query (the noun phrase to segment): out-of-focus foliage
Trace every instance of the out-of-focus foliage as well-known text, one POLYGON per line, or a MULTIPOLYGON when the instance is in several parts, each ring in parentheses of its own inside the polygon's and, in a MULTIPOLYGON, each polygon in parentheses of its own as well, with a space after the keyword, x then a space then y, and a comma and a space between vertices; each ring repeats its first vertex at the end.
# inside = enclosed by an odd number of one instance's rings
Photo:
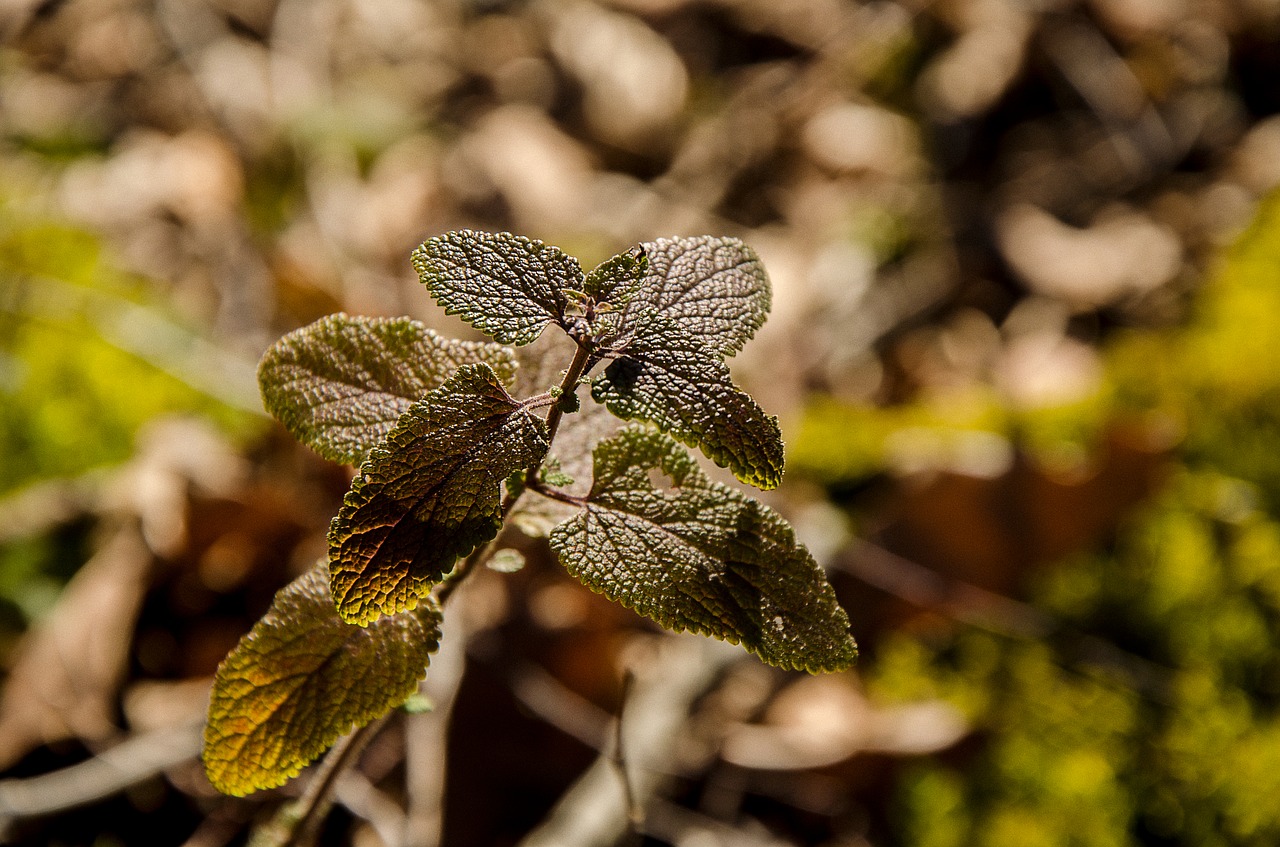
MULTIPOLYGON (((86 230, 45 220, 0 197, 0 448, 7 459, 0 465, 0 494, 35 480, 76 474, 101 465, 122 461, 130 455, 138 428, 163 414, 198 413, 234 426, 246 420, 233 406, 244 402, 243 379, 211 395, 216 374, 194 372, 205 352, 199 335, 175 322, 152 290, 117 270, 104 258, 100 239, 86 230)), ((206 364, 235 365, 223 360, 206 364)))
MULTIPOLYGON (((96 234, 37 214, 17 193, 0 196, 0 454, 0 498, 18 496, 31 484, 74 477, 125 461, 134 452, 137 434, 151 421, 174 414, 199 414, 231 432, 245 433, 254 418, 245 387, 253 371, 185 327, 155 290, 113 266, 96 234)), ((50 609, 60 588, 86 556, 85 522, 47 532, 46 515, 34 514, 31 526, 9 520, 0 543, 0 628, 18 630, 50 609)))
POLYGON ((1280 434, 1280 361, 1275 344, 1280 332, 1280 196, 1274 196, 1262 206, 1247 234, 1225 255, 1225 266, 1205 287, 1198 298, 1192 325, 1171 337, 1167 333, 1135 334, 1117 346, 1112 357, 1114 392, 1124 406, 1145 408, 1166 416, 1187 436, 1183 451, 1189 462, 1242 478, 1259 487, 1269 506, 1280 506, 1280 452, 1276 448, 1280 434))
MULTIPOLYGON (((1106 378, 1096 400, 1112 415, 1135 414, 1183 433, 1161 494, 1125 521, 1109 547, 1039 571, 1030 578, 1032 602, 1057 622, 1058 631, 1042 642, 949 627, 893 635, 882 645, 871 672, 875 691, 898 699, 942 695, 965 710, 985 736, 982 746, 951 764, 923 763, 909 769, 898 786, 898 829, 905 845, 983 845, 1270 844, 1280 838, 1280 763, 1275 755, 1280 737, 1280 516, 1274 448, 1274 422, 1280 414, 1280 370, 1266 348, 1280 317, 1280 198, 1271 198, 1205 290, 1192 321, 1186 329, 1131 334, 1108 349, 1106 378)), ((890 439, 907 413, 865 413, 890 439)), ((866 468, 882 468, 872 446, 862 460, 866 468)), ((987 428, 1010 432, 1017 418, 987 428)))

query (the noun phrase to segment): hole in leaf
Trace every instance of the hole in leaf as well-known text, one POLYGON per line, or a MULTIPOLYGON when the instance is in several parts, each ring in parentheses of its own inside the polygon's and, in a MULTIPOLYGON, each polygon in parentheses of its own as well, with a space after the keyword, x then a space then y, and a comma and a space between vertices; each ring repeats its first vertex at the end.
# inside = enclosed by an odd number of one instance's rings
POLYGON ((659 468, 651 468, 648 472, 648 479, 654 490, 659 493, 669 496, 674 496, 678 494, 680 489, 671 476, 659 468))

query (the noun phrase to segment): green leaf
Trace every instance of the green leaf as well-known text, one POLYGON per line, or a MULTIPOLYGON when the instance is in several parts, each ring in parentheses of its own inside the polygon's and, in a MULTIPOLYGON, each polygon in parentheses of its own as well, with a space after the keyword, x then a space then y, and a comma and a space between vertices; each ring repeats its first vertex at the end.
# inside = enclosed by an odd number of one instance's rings
POLYGON ((701 633, 743 645, 771 665, 814 672, 837 671, 848 667, 856 660, 857 648, 848 632, 848 621, 822 571, 782 517, 733 489, 709 481, 689 454, 665 434, 631 426, 598 446, 595 452, 595 477, 583 511, 551 532, 550 545, 568 571, 587 586, 673 630, 701 633), (659 491, 650 479, 659 471, 671 485, 659 491))
POLYGON ((736 238, 699 236, 688 238, 662 239, 642 244, 648 270, 636 290, 625 289, 641 308, 630 308, 628 324, 640 335, 654 322, 670 321, 700 341, 707 348, 722 357, 735 356, 765 321, 771 305, 771 288, 763 265, 753 250, 736 238))
POLYGON ((412 262, 423 284, 442 307, 501 342, 522 345, 534 341, 550 322, 564 325, 567 300, 564 289, 581 289, 584 278, 579 262, 552 245, 508 233, 492 233, 462 230, 427 240, 413 252, 412 262))
POLYGON ((734 387, 728 367, 696 339, 669 322, 654 323, 640 336, 593 381, 592 396, 620 418, 649 421, 686 444, 697 447, 719 465, 730 469, 740 480, 766 490, 778 486, 784 466, 784 450, 776 417, 767 415, 750 396, 734 387))
POLYGON ((267 351, 259 366, 258 377, 265 406, 295 437, 330 460, 359 465, 371 447, 381 442, 412 404, 437 387, 463 363, 487 362, 505 383, 514 377, 516 366, 513 351, 500 345, 444 339, 417 321, 407 318, 371 318, 334 314, 284 336, 267 351))
POLYGON ((539 462, 548 450, 546 422, 530 413, 506 392, 494 371, 483 363, 463 366, 441 386, 407 411, 383 444, 370 451, 329 530, 332 593, 344 620, 365 624, 381 615, 412 608, 453 566, 455 560, 496 535, 502 524, 499 500, 500 486, 511 473, 539 462))
POLYGON ((338 617, 329 593, 327 566, 323 561, 279 592, 270 609, 220 665, 215 679, 204 738, 203 762, 210 781, 219 791, 239 796, 285 783, 353 727, 363 726, 404 702, 415 692, 439 640, 440 611, 431 601, 413 611, 385 617, 366 629, 345 623, 338 617))
POLYGON ((643 247, 636 247, 614 256, 599 265, 586 276, 583 287, 584 293, 600 302, 608 302, 616 306, 624 305, 643 280, 648 269, 648 260, 643 247))

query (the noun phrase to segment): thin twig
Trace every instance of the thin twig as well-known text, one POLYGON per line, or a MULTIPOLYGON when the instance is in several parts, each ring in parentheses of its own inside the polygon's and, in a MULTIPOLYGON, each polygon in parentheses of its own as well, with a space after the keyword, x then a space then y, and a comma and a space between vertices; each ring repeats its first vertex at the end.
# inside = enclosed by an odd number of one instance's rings
POLYGON ((527 488, 547 498, 579 507, 584 507, 588 502, 586 498, 572 495, 534 479, 527 482, 527 488))
POLYGON ((552 391, 549 391, 519 400, 519 407, 524 410, 535 410, 555 405, 559 398, 552 391))
POLYGON ((512 669, 508 676, 508 685, 521 706, 546 723, 600 753, 609 742, 610 728, 614 718, 606 711, 565 685, 538 664, 529 662, 512 669))
POLYGON ((402 834, 406 830, 407 820, 405 813, 393 799, 380 789, 359 769, 347 768, 337 781, 334 791, 334 796, 337 802, 357 817, 367 822, 387 847, 396 847, 400 842, 402 834))
MULTIPOLYGON (((561 398, 576 390, 579 381, 594 358, 590 347, 579 342, 573 358, 560 385, 561 398)), ((553 441, 564 413, 563 402, 558 402, 552 406, 547 418, 548 444, 553 441)), ((528 478, 534 479, 541 462, 529 469, 528 478)))
POLYGON ((624 743, 623 720, 627 713, 631 694, 635 681, 635 673, 629 667, 624 673, 621 702, 619 713, 614 721, 613 744, 610 760, 616 769, 621 782, 626 802, 628 820, 634 835, 644 823, 644 809, 632 780, 628 766, 626 748, 624 743))
POLYGON ((86 761, 59 770, 33 777, 0 781, 0 831, 14 819, 56 813, 97 801, 155 776, 174 766, 194 758, 199 753, 202 723, 136 735, 86 761))
POLYGON ((935 609, 964 623, 1001 634, 1030 639, 1043 639, 1057 628, 1057 622, 1035 607, 974 585, 950 578, 871 542, 859 539, 852 542, 845 552, 834 557, 833 565, 872 586, 919 607, 935 609))
POLYGON ((339 740, 324 759, 319 770, 308 784, 302 796, 279 811, 264 831, 256 835, 251 844, 268 844, 280 847, 308 847, 314 843, 324 820, 332 804, 332 794, 339 780, 349 766, 354 763, 390 719, 387 715, 357 729, 339 740))
POLYGON ((465 602, 444 621, 440 649, 431 660, 431 668, 419 690, 428 697, 432 705, 430 711, 407 716, 405 723, 405 754, 406 826, 398 847, 439 847, 442 840, 448 758, 446 754, 452 714, 466 667, 467 647, 476 630, 483 625, 483 615, 473 614, 473 605, 465 602))
POLYGON ((624 728, 633 755, 629 764, 631 775, 630 797, 623 797, 612 757, 603 753, 561 798, 545 820, 521 842, 521 847, 612 847, 631 830, 630 806, 645 808, 665 782, 664 766, 678 757, 678 740, 684 730, 692 703, 708 690, 728 665, 740 659, 743 653, 736 646, 710 639, 688 636, 660 638, 654 660, 637 669, 636 680, 627 710, 629 717, 624 728))

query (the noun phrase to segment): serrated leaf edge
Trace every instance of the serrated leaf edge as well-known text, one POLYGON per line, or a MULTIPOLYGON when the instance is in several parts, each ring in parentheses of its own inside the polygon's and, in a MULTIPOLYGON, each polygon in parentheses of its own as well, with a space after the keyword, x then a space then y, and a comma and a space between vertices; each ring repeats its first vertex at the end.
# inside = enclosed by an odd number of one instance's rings
MULTIPOLYGON (((621 597, 610 596, 604 588, 581 579, 576 568, 568 563, 558 550, 554 540, 558 531, 565 531, 570 525, 595 511, 610 511, 625 515, 630 513, 591 501, 602 493, 598 487, 598 472, 603 459, 599 451, 602 445, 614 444, 637 434, 661 433, 661 437, 674 438, 669 434, 655 428, 632 425, 601 442, 596 446, 591 490, 584 499, 578 514, 555 525, 548 533, 553 552, 567 572, 594 593, 599 594, 650 620, 654 620, 639 609, 637 604, 621 597)), ((847 655, 829 663, 809 662, 776 662, 763 656, 759 651, 732 633, 722 633, 696 627, 660 625, 673 632, 690 632, 740 646, 771 666, 811 673, 841 672, 855 666, 858 656, 857 644, 848 633, 850 622, 847 613, 839 603, 830 582, 824 580, 821 592, 826 600, 830 600, 848 640, 849 648, 847 655)), ((671 474, 678 487, 692 474, 701 486, 721 499, 733 502, 746 501, 754 504, 766 515, 780 524, 785 533, 784 540, 802 552, 818 571, 822 570, 805 545, 796 538, 794 528, 776 511, 739 491, 707 478, 689 453, 682 453, 678 468, 662 468, 671 474)), ((707 558, 714 558, 658 523, 641 518, 648 525, 669 536, 682 547, 686 547, 707 558)), ((635 468, 645 468, 644 464, 631 464, 635 468)))
MULTIPOLYGON (((330 588, 339 616, 347 623, 366 627, 384 616, 412 610, 418 607, 420 599, 429 596, 430 591, 456 566, 456 562, 496 536, 501 530, 500 515, 495 515, 496 521, 493 533, 469 549, 455 555, 449 567, 442 570, 440 579, 421 588, 410 587, 405 596, 386 607, 369 604, 356 611, 349 610, 340 591, 338 572, 333 569, 335 549, 343 540, 338 531, 338 523, 348 505, 348 500, 365 481, 366 466, 385 454, 390 455, 390 435, 380 446, 372 451, 353 479, 340 510, 331 521, 327 537, 330 549, 330 588)), ((524 414, 538 427, 545 443, 545 421, 531 414, 524 405, 511 396, 491 368, 486 363, 474 363, 462 366, 437 389, 402 415, 393 432, 397 431, 411 419, 421 420, 418 411, 420 407, 427 406, 434 393, 442 390, 451 382, 462 378, 465 372, 474 371, 493 387, 497 389, 513 407, 509 415, 524 414)), ((509 475, 495 482, 495 488, 500 493, 509 475)), ((404 578, 413 582, 413 574, 407 573, 404 578)))
MULTIPOLYGON (((202 734, 201 760, 206 775, 213 787, 225 795, 242 797, 254 792, 279 787, 295 777, 322 755, 339 739, 358 728, 365 726, 402 705, 416 692, 418 686, 411 687, 402 697, 391 697, 383 711, 369 713, 342 726, 332 726, 320 733, 316 751, 312 753, 301 753, 297 761, 276 769, 258 771, 264 777, 248 785, 228 783, 221 778, 222 770, 215 769, 214 765, 234 760, 250 740, 252 733, 245 733, 236 754, 210 761, 206 752, 215 744, 223 740, 228 734, 215 732, 218 720, 213 714, 220 684, 224 679, 224 671, 232 660, 251 644, 265 636, 279 600, 284 593, 309 574, 305 574, 279 590, 269 610, 237 644, 218 666, 210 697, 209 716, 202 734)), ((426 653, 427 659, 415 677, 418 684, 425 678, 430 664, 430 658, 439 648, 439 628, 442 617, 440 607, 430 598, 430 608, 404 611, 398 614, 421 616, 425 612, 433 617, 434 642, 426 653)), ((342 622, 352 628, 351 637, 364 632, 364 628, 342 622)), ((262 686, 254 685, 253 690, 259 690, 262 686)), ((322 665, 332 661, 331 655, 322 665)))
MULTIPOLYGON (((315 437, 307 430, 314 427, 314 420, 297 404, 281 402, 279 387, 269 380, 270 371, 283 365, 282 357, 295 345, 307 341, 315 343, 317 332, 331 330, 331 325, 347 322, 367 332, 380 325, 404 321, 407 327, 422 332, 420 341, 443 349, 456 344, 475 356, 474 362, 490 365, 504 385, 513 385, 519 366, 514 351, 507 347, 493 342, 465 341, 444 336, 411 317, 370 317, 337 312, 316 320, 281 336, 263 354, 255 371, 264 410, 282 424, 294 438, 326 459, 344 464, 359 465, 375 444, 365 447, 361 453, 345 452, 315 437)), ((417 401, 442 384, 443 380, 416 396, 393 391, 369 390, 364 385, 354 382, 321 377, 320 381, 358 390, 364 394, 382 394, 398 397, 411 403, 417 401)))
MULTIPOLYGON (((477 321, 467 316, 468 307, 447 301, 447 295, 443 293, 430 281, 434 277, 427 264, 430 258, 431 245, 444 242, 448 237, 474 237, 478 240, 495 239, 505 236, 516 242, 538 250, 549 249, 558 253, 568 261, 576 271, 574 278, 580 288, 585 277, 578 259, 564 252, 558 247, 541 240, 505 231, 493 231, 462 229, 447 232, 425 240, 411 253, 411 263, 421 282, 435 301, 450 315, 455 315, 501 343, 522 347, 537 340, 548 325, 553 323, 567 329, 566 314, 567 301, 561 293, 557 311, 544 311, 544 315, 509 332, 505 331, 487 316, 481 315, 477 321)), ((532 303, 545 309, 544 305, 530 299, 532 303)))

